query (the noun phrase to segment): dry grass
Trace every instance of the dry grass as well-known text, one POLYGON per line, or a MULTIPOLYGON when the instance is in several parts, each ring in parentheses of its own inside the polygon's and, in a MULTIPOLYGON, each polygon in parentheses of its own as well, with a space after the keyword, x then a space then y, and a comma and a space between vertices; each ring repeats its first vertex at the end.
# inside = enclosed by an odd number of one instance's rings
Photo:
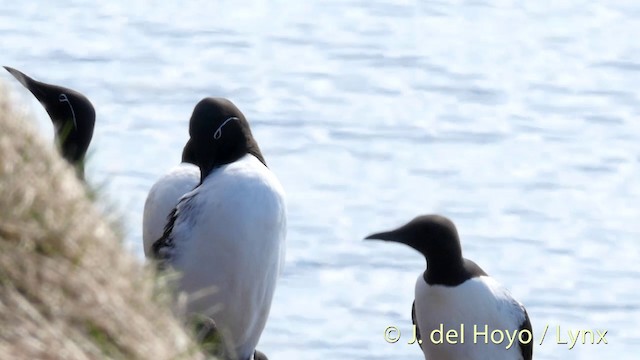
POLYGON ((5 86, 0 81, 0 359, 200 359, 197 347, 168 308, 168 296, 160 296, 152 274, 123 249, 117 232, 101 215, 87 195, 83 185, 76 179, 73 169, 57 154, 51 141, 43 138, 34 127, 32 121, 16 110, 5 86))

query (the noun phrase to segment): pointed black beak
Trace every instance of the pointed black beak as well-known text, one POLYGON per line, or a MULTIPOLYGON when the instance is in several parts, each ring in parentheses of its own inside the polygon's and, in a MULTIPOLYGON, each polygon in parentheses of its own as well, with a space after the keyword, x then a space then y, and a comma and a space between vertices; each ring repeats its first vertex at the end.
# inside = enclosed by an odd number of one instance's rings
POLYGON ((397 231, 392 231, 376 233, 372 234, 366 237, 364 240, 382 240, 387 241, 402 242, 399 237, 397 231))
POLYGON ((40 87, 40 83, 31 78, 25 74, 16 69, 12 68, 8 66, 2 66, 12 75, 26 88, 40 101, 44 101, 44 97, 45 93, 40 87))
POLYGON ((2 66, 11 74, 21 83, 26 87, 28 87, 29 82, 33 80, 32 79, 23 73, 16 69, 12 68, 8 66, 2 66))

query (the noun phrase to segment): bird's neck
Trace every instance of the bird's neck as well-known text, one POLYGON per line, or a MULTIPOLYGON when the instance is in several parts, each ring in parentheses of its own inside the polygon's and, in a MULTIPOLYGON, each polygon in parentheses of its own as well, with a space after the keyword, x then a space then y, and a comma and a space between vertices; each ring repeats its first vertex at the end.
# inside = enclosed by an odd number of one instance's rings
POLYGON ((80 180, 84 180, 84 174, 85 152, 79 152, 77 147, 75 143, 68 138, 63 142, 59 137, 56 139, 58 144, 58 149, 60 153, 64 160, 74 167, 76 174, 80 180))
POLYGON ((431 254, 430 256, 426 256, 427 268, 424 274, 425 281, 430 284, 436 284, 454 286, 464 281, 467 276, 465 269, 464 262, 460 249, 450 249, 446 252, 437 254, 431 254))
POLYGON ((219 157, 215 159, 210 163, 204 166, 200 166, 200 183, 202 184, 212 173, 216 172, 219 168, 237 161, 248 154, 244 151, 225 152, 224 156, 219 157))

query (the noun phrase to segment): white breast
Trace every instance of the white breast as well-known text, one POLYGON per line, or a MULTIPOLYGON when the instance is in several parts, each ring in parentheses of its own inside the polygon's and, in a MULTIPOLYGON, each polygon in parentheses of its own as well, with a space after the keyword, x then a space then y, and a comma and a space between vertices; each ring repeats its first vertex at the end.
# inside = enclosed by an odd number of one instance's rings
POLYGON ((152 244, 162 236, 166 224, 168 215, 178 203, 179 199, 186 193, 192 190, 198 185, 200 178, 200 172, 198 167, 194 165, 186 163, 182 163, 160 178, 152 187, 149 192, 145 203, 143 215, 143 243, 145 256, 148 258, 152 256, 151 249, 152 244))
POLYGON ((175 246, 171 262, 174 268, 183 274, 179 284, 181 290, 193 295, 188 305, 188 312, 203 313, 213 317, 217 325, 235 345, 240 359, 248 359, 254 351, 267 320, 278 276, 283 264, 286 232, 286 213, 283 189, 274 175, 252 155, 247 155, 236 162, 223 166, 208 176, 200 187, 184 196, 190 200, 181 202, 178 207, 178 215, 172 235, 175 246), (220 311, 214 312, 213 307, 220 307, 220 311), (215 288, 218 292, 210 293, 215 288))
MULTIPOLYGON (((440 285, 428 285, 422 276, 417 279, 415 294, 416 318, 423 342, 422 346, 426 359, 434 360, 517 360, 522 358, 517 336, 517 332, 525 318, 524 308, 512 297, 508 291, 490 277, 484 276, 473 278, 456 287, 448 287, 440 285), (433 331, 439 328, 441 323, 443 327, 444 344, 434 344, 429 336, 433 331), (505 330, 512 334, 516 331, 516 339, 507 351, 509 343, 505 330), (447 342, 446 333, 453 328, 458 335, 457 339, 451 338, 447 342), (491 331, 500 329, 504 338, 501 343, 499 333, 492 340, 491 331), (487 325, 487 336, 481 335, 487 325), (460 343, 463 334, 465 343, 460 343)), ((437 332, 434 332, 434 340, 438 342, 437 332)))

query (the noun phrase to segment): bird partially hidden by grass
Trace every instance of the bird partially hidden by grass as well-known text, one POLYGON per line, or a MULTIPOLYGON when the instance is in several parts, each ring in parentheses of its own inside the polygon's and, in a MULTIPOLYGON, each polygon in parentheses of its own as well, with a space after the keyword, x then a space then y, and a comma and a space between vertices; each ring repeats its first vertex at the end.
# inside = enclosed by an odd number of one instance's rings
MULTIPOLYGON (((77 91, 60 86, 37 81, 16 69, 6 66, 6 70, 11 74, 37 98, 49 115, 55 130, 55 144, 62 158, 73 167, 79 180, 85 181, 84 166, 92 136, 95 122, 95 110, 88 98, 77 91)), ((212 320, 201 319, 196 322, 190 322, 181 324, 188 330, 192 330, 195 340, 199 339, 201 346, 189 351, 198 354, 204 349, 208 355, 217 358, 215 354, 224 354, 225 342, 212 320)), ((87 334, 109 357, 122 358, 135 358, 113 342, 119 339, 105 329, 101 321, 87 321, 85 325, 87 334)), ((65 255, 65 250, 60 248, 60 242, 53 238, 46 241, 38 241, 34 243, 34 252, 46 257, 65 255)), ((19 221, 8 221, 13 218, 5 216, 5 221, 0 221, 0 244, 4 238, 25 236, 25 232, 16 227, 19 221)), ((22 127, 29 128, 24 119, 13 112, 7 96, 4 102, 0 104, 0 115, 6 116, 8 122, 2 124, 8 126, 16 123, 22 127)), ((123 234, 120 221, 104 218, 115 235, 111 240, 121 245, 123 234)), ((85 183, 84 187, 76 187, 92 200, 96 200, 101 188, 95 188, 85 183)), ((26 149, 19 168, 29 169, 34 161, 34 156, 26 149)), ((47 223, 47 219, 41 215, 39 210, 32 210, 31 215, 40 223, 47 223)), ((164 287, 156 284, 153 297, 157 299, 157 293, 166 291, 164 287)), ((0 283, 11 276, 3 273, 0 258, 0 283)), ((40 180, 42 176, 37 177, 29 176, 23 185, 31 185, 32 180, 40 180)), ((50 173, 46 178, 58 175, 57 181, 65 178, 59 176, 60 169, 50 173)), ((61 195, 52 183, 51 194, 61 195)), ((266 360, 266 357, 256 356, 255 360, 266 360)), ((12 131, 4 131, 5 136, 13 135, 12 131)), ((10 182, 2 189, 8 189, 12 187, 10 182)), ((105 215, 114 216, 108 208, 105 215)), ((73 182, 65 182, 68 186, 73 187, 73 182)), ((91 284, 78 284, 78 286, 91 286, 91 284)), ((38 165, 48 165, 47 160, 38 165)), ((4 197, 10 203, 12 197, 4 197)), ((0 86, 1 93, 4 93, 4 87, 0 86)), ((2 155, 11 156, 10 151, 2 155)), ((0 343, 0 354, 3 354, 2 347, 0 343)), ((11 162, 5 162, 1 165, 7 165, 11 162)), ((144 343, 139 347, 144 350, 144 343)), ((19 176, 17 171, 14 175, 19 176)))
POLYGON ((92 141, 96 119, 96 111, 90 100, 83 94, 70 88, 38 81, 18 70, 8 66, 3 66, 7 71, 35 96, 49 116, 54 128, 54 142, 59 153, 74 169, 78 178, 85 183, 86 194, 93 200, 100 200, 105 213, 115 218, 109 220, 119 233, 119 238, 123 238, 122 220, 115 210, 115 205, 103 195, 107 184, 87 184, 85 177, 85 165, 91 154, 88 150, 92 141))
MULTIPOLYGON (((202 349, 209 355, 224 359, 234 358, 234 355, 228 350, 233 348, 231 343, 225 339, 212 318, 201 316, 193 319, 192 322, 192 326, 195 332, 196 338, 202 349)), ((267 356, 259 350, 255 350, 253 360, 268 360, 267 356)))
POLYGON ((199 347, 170 309, 167 303, 158 299, 155 278, 121 244, 121 239, 86 193, 85 188, 71 168, 47 142, 41 139, 30 120, 18 110, 4 83, 0 82, 0 359, 97 359, 168 360, 173 359, 198 360, 206 358, 199 347))
POLYGON ((208 97, 201 100, 194 108, 189 125, 190 138, 183 153, 193 153, 192 161, 200 168, 200 182, 196 188, 182 196, 170 215, 161 237, 152 243, 150 256, 161 270, 174 270, 180 274, 175 289, 190 296, 186 309, 188 314, 203 314, 214 319, 219 330, 234 345, 231 349, 240 360, 249 360, 257 356, 255 350, 268 318, 278 278, 283 268, 286 242, 286 207, 283 188, 267 165, 243 113, 229 99, 208 97), (215 286, 218 291, 196 297, 192 295, 215 286), (223 311, 212 311, 216 303, 223 307, 223 311))
POLYGON ((18 70, 4 65, 4 68, 32 93, 45 109, 52 121, 55 131, 55 139, 63 158, 75 167, 78 177, 84 180, 84 165, 85 157, 93 136, 96 116, 95 109, 86 96, 74 90, 60 86, 37 81, 18 70))

